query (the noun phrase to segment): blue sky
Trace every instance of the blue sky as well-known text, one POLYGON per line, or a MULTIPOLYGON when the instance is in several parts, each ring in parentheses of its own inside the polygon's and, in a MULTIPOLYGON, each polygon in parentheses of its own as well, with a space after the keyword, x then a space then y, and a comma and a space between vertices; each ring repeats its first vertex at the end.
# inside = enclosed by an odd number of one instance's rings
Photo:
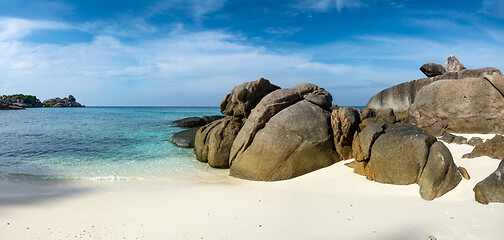
POLYGON ((443 62, 452 53, 468 68, 492 66, 504 70, 504 0, 421 1, 405 0, 259 0, 255 1, 233 0, 145 0, 141 1, 73 0, 1 0, 0 5, 0 94, 26 93, 36 95, 41 99, 72 94, 82 103, 89 105, 194 106, 217 106, 226 94, 236 85, 263 77, 284 88, 291 87, 303 82, 312 82, 331 91, 336 105, 365 105, 369 98, 384 88, 406 81, 423 77, 418 67, 427 62, 443 62))

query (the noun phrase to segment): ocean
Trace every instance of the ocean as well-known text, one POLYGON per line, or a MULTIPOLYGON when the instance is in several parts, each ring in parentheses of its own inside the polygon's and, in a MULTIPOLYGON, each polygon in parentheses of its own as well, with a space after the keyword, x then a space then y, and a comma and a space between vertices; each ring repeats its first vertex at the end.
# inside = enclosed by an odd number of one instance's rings
POLYGON ((155 179, 189 180, 212 174, 214 170, 207 165, 196 160, 193 150, 176 147, 167 140, 175 133, 184 129, 174 127, 171 122, 186 117, 210 115, 220 115, 219 108, 186 107, 87 107, 85 108, 36 108, 14 111, 0 111, 0 181, 45 180, 110 180, 155 179))

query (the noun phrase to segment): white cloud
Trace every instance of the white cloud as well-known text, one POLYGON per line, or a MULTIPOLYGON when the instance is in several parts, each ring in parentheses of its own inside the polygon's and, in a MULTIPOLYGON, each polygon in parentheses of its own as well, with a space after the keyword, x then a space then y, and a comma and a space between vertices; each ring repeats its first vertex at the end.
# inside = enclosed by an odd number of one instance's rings
POLYGON ((482 3, 482 9, 481 7, 480 11, 490 16, 498 18, 504 18, 504 1, 500 0, 483 0, 482 3))
POLYGON ((313 61, 307 56, 295 54, 279 54, 260 46, 249 45, 242 37, 216 31, 196 32, 188 32, 179 28, 166 38, 143 42, 136 44, 126 44, 111 36, 97 36, 92 42, 64 45, 25 43, 18 41, 0 41, 0 69, 4 80, 1 94, 22 92, 37 95, 42 99, 73 94, 84 103, 90 105, 210 105, 217 106, 224 96, 236 85, 262 77, 270 78, 274 83, 284 87, 291 87, 303 82, 313 82, 322 86, 334 84, 335 75, 350 73, 354 68, 340 64, 325 64, 313 61))
POLYGON ((14 18, 0 18, 0 41, 7 40, 15 39, 19 39, 28 35, 35 30, 48 30, 69 29, 73 28, 73 27, 65 23, 50 21, 30 20, 26 19, 14 18))

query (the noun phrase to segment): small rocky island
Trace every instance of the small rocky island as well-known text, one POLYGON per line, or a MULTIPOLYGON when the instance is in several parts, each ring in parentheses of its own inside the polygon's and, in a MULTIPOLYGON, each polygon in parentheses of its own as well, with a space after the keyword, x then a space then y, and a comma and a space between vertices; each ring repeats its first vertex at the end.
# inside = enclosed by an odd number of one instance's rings
POLYGON ((17 94, 12 95, 6 95, 0 96, 0 110, 18 110, 28 108, 54 107, 85 107, 85 106, 77 102, 75 97, 71 95, 62 99, 58 97, 49 99, 42 102, 35 96, 31 95, 17 94))
MULTIPOLYGON (((262 78, 237 86, 225 97, 220 106, 221 113, 227 116, 185 133, 186 137, 195 133, 194 150, 198 160, 217 168, 229 168, 231 176, 248 180, 275 181, 290 179, 328 166, 341 160, 355 159, 346 165, 354 168, 354 172, 376 182, 400 185, 419 184, 419 195, 426 200, 432 200, 441 196, 458 186, 459 182, 470 177, 466 169, 455 164, 452 154, 443 142, 450 142, 473 145, 479 147, 468 157, 488 154, 485 149, 490 149, 493 157, 503 159, 500 138, 483 143, 481 139, 464 139, 451 133, 483 133, 504 134, 504 77, 500 70, 493 68, 466 69, 454 56, 450 56, 443 65, 435 63, 424 64, 420 69, 427 77, 402 83, 379 92, 371 98, 364 109, 332 105, 332 95, 323 88, 309 83, 303 83, 293 88, 283 89, 262 78)), ((479 203, 504 202, 504 159, 496 171, 474 187, 475 198, 479 203)))

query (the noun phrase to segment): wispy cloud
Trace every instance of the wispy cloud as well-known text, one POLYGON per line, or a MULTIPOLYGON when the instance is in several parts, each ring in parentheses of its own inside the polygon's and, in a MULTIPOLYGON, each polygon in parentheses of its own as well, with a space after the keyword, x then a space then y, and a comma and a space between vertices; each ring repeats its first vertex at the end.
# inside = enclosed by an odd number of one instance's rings
POLYGON ((206 15, 217 11, 221 9, 225 4, 227 0, 164 0, 153 3, 148 9, 147 7, 146 14, 147 18, 156 16, 164 14, 169 11, 173 10, 180 11, 184 11, 192 16, 194 21, 199 22, 204 19, 206 15))
POLYGON ((49 30, 70 29, 75 28, 68 24, 60 22, 49 21, 37 20, 32 20, 16 18, 0 18, 0 41, 5 40, 15 39, 19 39, 28 35, 35 30, 49 30))
POLYGON ((335 9, 340 12, 343 8, 353 8, 360 7, 363 3, 359 0, 300 0, 295 6, 298 8, 302 9, 306 9, 316 11, 325 12, 330 10, 335 9))
POLYGON ((298 32, 303 30, 303 28, 301 27, 269 27, 265 29, 264 32, 276 35, 293 35, 298 32))
POLYGON ((504 1, 500 0, 483 0, 482 3, 482 9, 481 7, 480 11, 490 16, 498 18, 504 18, 504 1))

